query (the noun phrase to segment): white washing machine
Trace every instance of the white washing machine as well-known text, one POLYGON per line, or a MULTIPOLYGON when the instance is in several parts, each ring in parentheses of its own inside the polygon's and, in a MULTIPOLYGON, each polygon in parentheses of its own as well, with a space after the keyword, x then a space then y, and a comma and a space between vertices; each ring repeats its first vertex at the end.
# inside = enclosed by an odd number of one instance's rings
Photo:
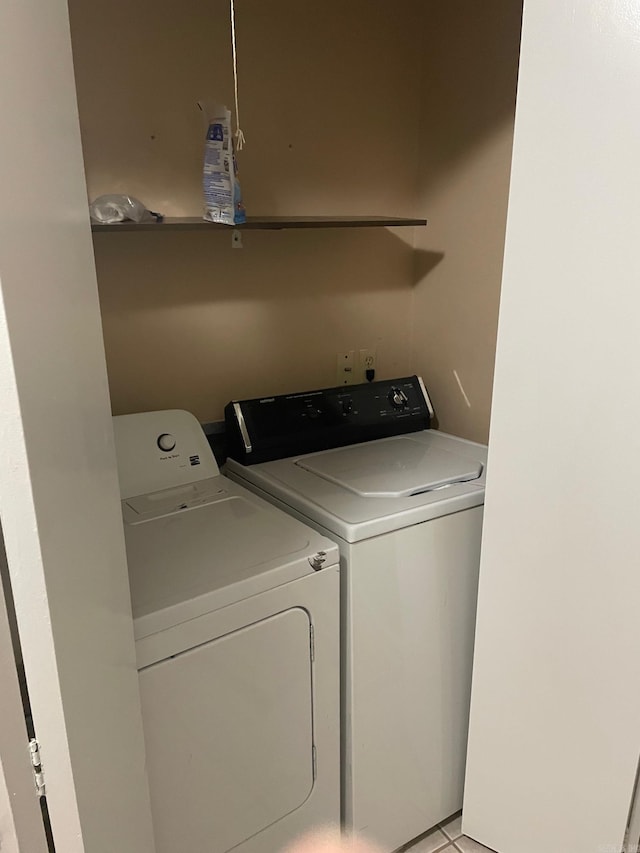
POLYGON ((225 853, 272 853, 315 824, 339 821, 339 583, 338 548, 324 537, 222 476, 198 421, 185 411, 163 411, 114 418, 149 780, 157 853, 225 853))
POLYGON ((429 429, 433 411, 423 382, 416 376, 391 381, 230 403, 225 410, 231 455, 226 468, 228 475, 338 542, 341 554, 342 631, 342 808, 345 827, 368 834, 388 851, 397 849, 462 807, 486 462, 486 447, 429 429))

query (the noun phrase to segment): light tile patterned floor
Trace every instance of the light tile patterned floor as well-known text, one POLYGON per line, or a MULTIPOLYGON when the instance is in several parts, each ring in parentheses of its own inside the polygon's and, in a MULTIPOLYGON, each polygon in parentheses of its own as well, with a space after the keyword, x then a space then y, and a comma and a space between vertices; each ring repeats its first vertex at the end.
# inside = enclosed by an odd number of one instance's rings
POLYGON ((415 841, 411 846, 404 848, 403 853, 494 853, 488 848, 461 834, 461 815, 458 814, 415 841))

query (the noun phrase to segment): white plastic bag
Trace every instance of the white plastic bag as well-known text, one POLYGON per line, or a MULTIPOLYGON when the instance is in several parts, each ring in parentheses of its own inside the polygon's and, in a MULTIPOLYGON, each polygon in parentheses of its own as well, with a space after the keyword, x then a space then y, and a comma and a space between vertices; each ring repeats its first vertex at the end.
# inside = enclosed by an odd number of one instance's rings
POLYGON ((136 222, 150 221, 162 221, 161 215, 148 210, 140 200, 124 194, 108 194, 97 197, 90 205, 90 217, 94 222, 102 224, 110 224, 128 220, 136 222))

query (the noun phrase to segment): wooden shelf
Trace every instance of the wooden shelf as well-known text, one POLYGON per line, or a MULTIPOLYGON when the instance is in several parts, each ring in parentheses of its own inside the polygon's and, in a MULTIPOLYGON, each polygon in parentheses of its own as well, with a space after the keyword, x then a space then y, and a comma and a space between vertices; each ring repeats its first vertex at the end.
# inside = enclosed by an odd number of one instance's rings
POLYGON ((241 230, 264 230, 337 228, 388 227, 423 226, 428 223, 426 219, 370 216, 346 216, 341 217, 319 216, 302 216, 298 217, 251 217, 242 225, 232 226, 208 222, 196 217, 165 218, 162 222, 147 222, 139 223, 128 221, 110 224, 91 223, 92 231, 96 232, 117 231, 189 231, 222 230, 236 227, 241 230))

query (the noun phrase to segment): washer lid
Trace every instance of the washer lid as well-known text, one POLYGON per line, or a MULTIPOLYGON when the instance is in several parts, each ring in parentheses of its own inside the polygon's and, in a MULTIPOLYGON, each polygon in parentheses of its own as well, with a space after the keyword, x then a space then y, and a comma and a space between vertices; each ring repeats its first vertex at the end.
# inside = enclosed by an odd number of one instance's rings
POLYGON ((423 493, 456 483, 466 482, 478 479, 483 471, 482 463, 443 449, 414 440, 410 436, 396 439, 343 448, 306 456, 296 461, 296 465, 362 497, 406 497, 423 493))

